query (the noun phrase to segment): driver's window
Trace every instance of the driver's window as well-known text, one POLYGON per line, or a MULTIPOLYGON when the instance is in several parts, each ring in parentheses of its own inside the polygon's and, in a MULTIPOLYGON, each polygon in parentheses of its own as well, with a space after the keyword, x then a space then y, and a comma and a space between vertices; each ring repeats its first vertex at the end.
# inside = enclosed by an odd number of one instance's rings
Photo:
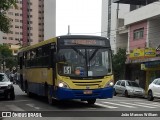
POLYGON ((126 82, 122 81, 121 86, 125 87, 125 83, 126 82))

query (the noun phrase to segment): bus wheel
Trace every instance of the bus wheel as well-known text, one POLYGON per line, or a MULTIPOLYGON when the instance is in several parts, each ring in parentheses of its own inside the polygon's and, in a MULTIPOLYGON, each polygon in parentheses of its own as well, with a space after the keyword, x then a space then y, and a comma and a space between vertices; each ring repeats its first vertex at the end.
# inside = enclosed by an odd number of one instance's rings
POLYGON ((96 101, 96 99, 90 99, 92 100, 87 100, 87 101, 89 105, 93 105, 96 101))
POLYGON ((49 90, 48 89, 48 94, 47 99, 48 97, 48 102, 51 106, 53 104, 53 100, 51 95, 50 94, 49 90))

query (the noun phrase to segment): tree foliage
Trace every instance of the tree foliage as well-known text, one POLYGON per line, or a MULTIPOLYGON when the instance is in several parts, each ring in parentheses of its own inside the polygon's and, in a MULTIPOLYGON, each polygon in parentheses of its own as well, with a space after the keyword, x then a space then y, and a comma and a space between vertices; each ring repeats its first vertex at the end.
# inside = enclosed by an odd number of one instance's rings
POLYGON ((5 45, 1 45, 0 43, 0 57, 3 58, 1 57, 5 58, 10 57, 12 56, 12 52, 9 48, 9 46, 5 45))
POLYGON ((124 79, 125 69, 125 62, 127 57, 126 54, 126 49, 123 49, 119 48, 117 52, 117 54, 113 55, 113 65, 114 77, 116 78, 113 78, 117 81, 119 79, 124 79))
POLYGON ((9 33, 10 32, 11 20, 11 19, 6 16, 5 12, 9 10, 11 7, 12 6, 13 6, 17 9, 18 8, 17 3, 16 5, 17 0, 0 0, 0 31, 4 32, 5 33, 9 33))
POLYGON ((12 68, 13 66, 17 66, 17 62, 16 58, 12 55, 12 50, 9 49, 9 46, 5 45, 1 45, 0 43, 0 64, 4 64, 4 60, 6 64, 7 69, 8 68, 12 68))

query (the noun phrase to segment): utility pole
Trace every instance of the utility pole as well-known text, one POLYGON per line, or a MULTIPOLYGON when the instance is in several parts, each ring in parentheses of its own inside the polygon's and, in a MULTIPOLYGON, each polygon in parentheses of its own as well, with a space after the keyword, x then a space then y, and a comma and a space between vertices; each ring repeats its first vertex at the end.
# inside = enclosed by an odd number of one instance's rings
POLYGON ((111 0, 108 0, 108 26, 107 33, 107 37, 110 39, 111 25, 111 0))
POLYGON ((70 25, 68 25, 68 35, 70 35, 70 25))

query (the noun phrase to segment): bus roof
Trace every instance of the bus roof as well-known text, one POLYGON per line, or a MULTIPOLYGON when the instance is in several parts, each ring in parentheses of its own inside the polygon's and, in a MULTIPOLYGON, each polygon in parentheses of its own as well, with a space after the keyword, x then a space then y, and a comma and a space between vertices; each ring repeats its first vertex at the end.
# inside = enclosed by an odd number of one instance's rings
POLYGON ((56 41, 56 38, 52 38, 47 40, 46 40, 33 45, 25 47, 19 50, 19 52, 27 51, 28 50, 36 48, 46 44, 51 43, 56 41))
POLYGON ((105 39, 109 40, 106 38, 101 36, 97 36, 85 35, 65 35, 63 36, 59 36, 56 38, 68 39, 66 38, 71 39, 81 38, 84 39, 94 39, 92 38, 97 39, 105 39))
POLYGON ((92 38, 97 39, 106 39, 108 43, 109 41, 107 38, 99 36, 84 35, 62 35, 64 36, 60 36, 46 40, 33 45, 22 48, 17 52, 21 52, 36 48, 44 45, 50 43, 54 42, 58 39, 56 38, 63 39, 77 39, 75 38, 79 39, 77 38, 86 39, 94 39, 92 38))

